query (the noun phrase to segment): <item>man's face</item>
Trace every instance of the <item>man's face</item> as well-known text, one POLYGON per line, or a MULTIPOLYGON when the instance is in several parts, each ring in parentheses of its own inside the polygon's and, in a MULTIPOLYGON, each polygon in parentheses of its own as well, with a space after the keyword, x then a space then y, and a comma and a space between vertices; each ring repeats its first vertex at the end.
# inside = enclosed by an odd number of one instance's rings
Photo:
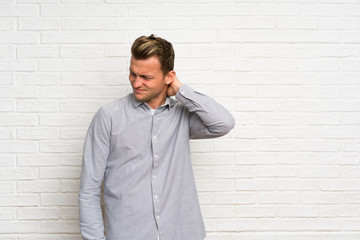
POLYGON ((148 103, 149 107, 155 108, 162 104, 166 96, 167 89, 166 78, 163 73, 161 69, 161 65, 156 55, 144 60, 138 60, 131 56, 129 79, 132 86, 134 95, 137 100, 148 103))

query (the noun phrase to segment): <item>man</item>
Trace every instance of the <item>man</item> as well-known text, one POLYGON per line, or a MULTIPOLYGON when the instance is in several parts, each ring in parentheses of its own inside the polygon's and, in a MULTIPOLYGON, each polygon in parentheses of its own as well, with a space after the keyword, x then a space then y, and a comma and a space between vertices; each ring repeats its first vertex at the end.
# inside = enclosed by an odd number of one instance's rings
POLYGON ((85 240, 202 240, 206 235, 200 210, 190 157, 189 139, 219 137, 229 132, 234 127, 234 120, 231 114, 223 107, 210 98, 194 91, 188 86, 179 81, 174 70, 174 52, 172 44, 161 38, 153 36, 140 37, 133 42, 129 79, 133 89, 133 93, 104 106, 96 113, 90 125, 85 141, 79 196, 80 220, 81 234, 85 240), (104 232, 104 226, 100 204, 100 193, 103 180, 106 218, 106 238, 104 232), (175 96, 176 100, 169 96, 175 96))

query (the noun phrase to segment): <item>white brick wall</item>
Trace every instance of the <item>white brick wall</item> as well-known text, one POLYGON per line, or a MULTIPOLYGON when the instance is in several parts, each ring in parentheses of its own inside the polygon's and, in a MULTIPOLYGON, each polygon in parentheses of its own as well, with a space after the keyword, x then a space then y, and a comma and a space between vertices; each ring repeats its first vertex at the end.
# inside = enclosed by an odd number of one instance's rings
POLYGON ((131 44, 136 37, 153 33, 173 41, 176 52, 176 69, 180 79, 223 103, 236 116, 236 128, 228 135, 220 139, 192 141, 192 155, 199 195, 208 233, 207 240, 329 240, 360 240, 360 0, 178 0, 174 1, 152 0, 0 0, 0 240, 79 240, 77 198, 83 141, 85 133, 94 113, 101 105, 130 92, 127 76, 131 44))

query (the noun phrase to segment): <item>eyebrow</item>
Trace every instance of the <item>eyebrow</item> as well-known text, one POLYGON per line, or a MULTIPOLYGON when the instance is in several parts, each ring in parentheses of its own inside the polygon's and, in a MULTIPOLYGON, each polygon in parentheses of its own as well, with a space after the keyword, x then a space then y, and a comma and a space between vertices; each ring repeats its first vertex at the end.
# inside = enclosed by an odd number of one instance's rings
MULTIPOLYGON (((152 79, 155 77, 151 75, 139 75, 140 77, 145 78, 152 79)), ((129 68, 130 73, 133 74, 137 75, 138 74, 136 74, 129 68)))

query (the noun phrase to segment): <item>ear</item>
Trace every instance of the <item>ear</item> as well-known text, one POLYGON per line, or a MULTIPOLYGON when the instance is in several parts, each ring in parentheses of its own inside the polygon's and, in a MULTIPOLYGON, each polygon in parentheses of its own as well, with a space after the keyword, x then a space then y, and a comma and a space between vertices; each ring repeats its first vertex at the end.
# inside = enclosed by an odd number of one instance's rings
POLYGON ((170 73, 169 71, 165 77, 165 83, 168 85, 170 85, 173 81, 174 80, 176 75, 175 71, 170 71, 170 73))

